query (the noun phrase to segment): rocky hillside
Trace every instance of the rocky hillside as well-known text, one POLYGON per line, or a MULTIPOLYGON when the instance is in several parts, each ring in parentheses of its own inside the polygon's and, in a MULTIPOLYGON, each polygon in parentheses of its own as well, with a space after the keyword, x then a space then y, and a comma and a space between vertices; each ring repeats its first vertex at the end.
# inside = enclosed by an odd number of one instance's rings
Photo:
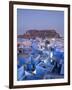
POLYGON ((45 37, 52 38, 60 38, 59 32, 58 34, 56 31, 57 30, 28 30, 27 32, 22 35, 18 35, 18 38, 27 38, 25 39, 30 38, 34 38, 39 37, 44 39, 45 37))

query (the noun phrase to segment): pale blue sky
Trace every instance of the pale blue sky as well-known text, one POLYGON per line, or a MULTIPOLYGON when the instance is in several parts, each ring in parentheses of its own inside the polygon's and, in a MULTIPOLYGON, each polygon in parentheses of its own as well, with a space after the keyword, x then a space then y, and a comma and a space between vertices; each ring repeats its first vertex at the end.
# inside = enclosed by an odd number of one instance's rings
POLYGON ((17 9, 17 33, 20 34, 24 34, 24 32, 26 32, 28 30, 33 29, 37 29, 39 30, 48 29, 46 30, 51 29, 55 29, 62 37, 64 34, 64 12, 63 11, 59 11, 45 10, 39 10, 25 9, 17 9))

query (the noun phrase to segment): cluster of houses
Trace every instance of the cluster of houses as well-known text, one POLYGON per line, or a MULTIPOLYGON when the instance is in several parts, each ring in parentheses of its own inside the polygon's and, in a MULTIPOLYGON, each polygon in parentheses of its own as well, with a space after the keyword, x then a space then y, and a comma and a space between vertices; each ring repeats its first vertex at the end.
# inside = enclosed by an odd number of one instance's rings
MULTIPOLYGON (((39 50, 42 50, 52 48, 50 47, 55 48, 56 47, 61 48, 62 51, 64 47, 63 40, 64 39, 59 38, 61 39, 57 38, 45 38, 44 40, 41 38, 38 38, 34 39, 23 39, 23 41, 21 42, 17 42, 18 51, 19 50, 21 49, 22 50, 26 48, 32 47, 39 50)), ((19 53, 19 51, 17 52, 19 53)))
POLYGON ((37 37, 34 39, 24 39, 20 42, 19 40, 17 43, 17 52, 18 50, 17 54, 18 52, 17 58, 18 56, 18 71, 17 75, 18 73, 17 79, 20 80, 33 80, 44 79, 48 79, 63 78, 64 76, 64 46, 63 39, 59 38, 46 38, 44 39, 37 37))

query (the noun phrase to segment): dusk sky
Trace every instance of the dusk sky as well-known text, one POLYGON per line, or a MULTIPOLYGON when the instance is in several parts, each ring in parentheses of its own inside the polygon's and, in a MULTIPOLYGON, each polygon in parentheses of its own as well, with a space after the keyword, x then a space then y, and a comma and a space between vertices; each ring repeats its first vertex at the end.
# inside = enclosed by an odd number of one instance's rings
POLYGON ((64 36, 64 12, 63 11, 59 11, 45 10, 39 10, 25 9, 17 9, 17 34, 24 34, 27 30, 34 29, 42 30, 45 29, 49 30, 52 29, 56 30, 61 36, 64 36))

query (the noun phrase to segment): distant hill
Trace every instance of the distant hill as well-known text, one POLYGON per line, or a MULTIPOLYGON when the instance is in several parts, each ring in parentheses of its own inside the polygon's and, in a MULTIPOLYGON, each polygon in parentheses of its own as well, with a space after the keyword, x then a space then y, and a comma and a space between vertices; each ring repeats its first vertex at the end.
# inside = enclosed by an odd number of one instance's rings
POLYGON ((39 37, 44 39, 45 37, 52 38, 60 38, 59 32, 58 34, 56 31, 57 30, 28 30, 27 32, 22 35, 19 35, 16 37, 21 38, 27 38, 25 39, 30 38, 34 38, 39 37))

